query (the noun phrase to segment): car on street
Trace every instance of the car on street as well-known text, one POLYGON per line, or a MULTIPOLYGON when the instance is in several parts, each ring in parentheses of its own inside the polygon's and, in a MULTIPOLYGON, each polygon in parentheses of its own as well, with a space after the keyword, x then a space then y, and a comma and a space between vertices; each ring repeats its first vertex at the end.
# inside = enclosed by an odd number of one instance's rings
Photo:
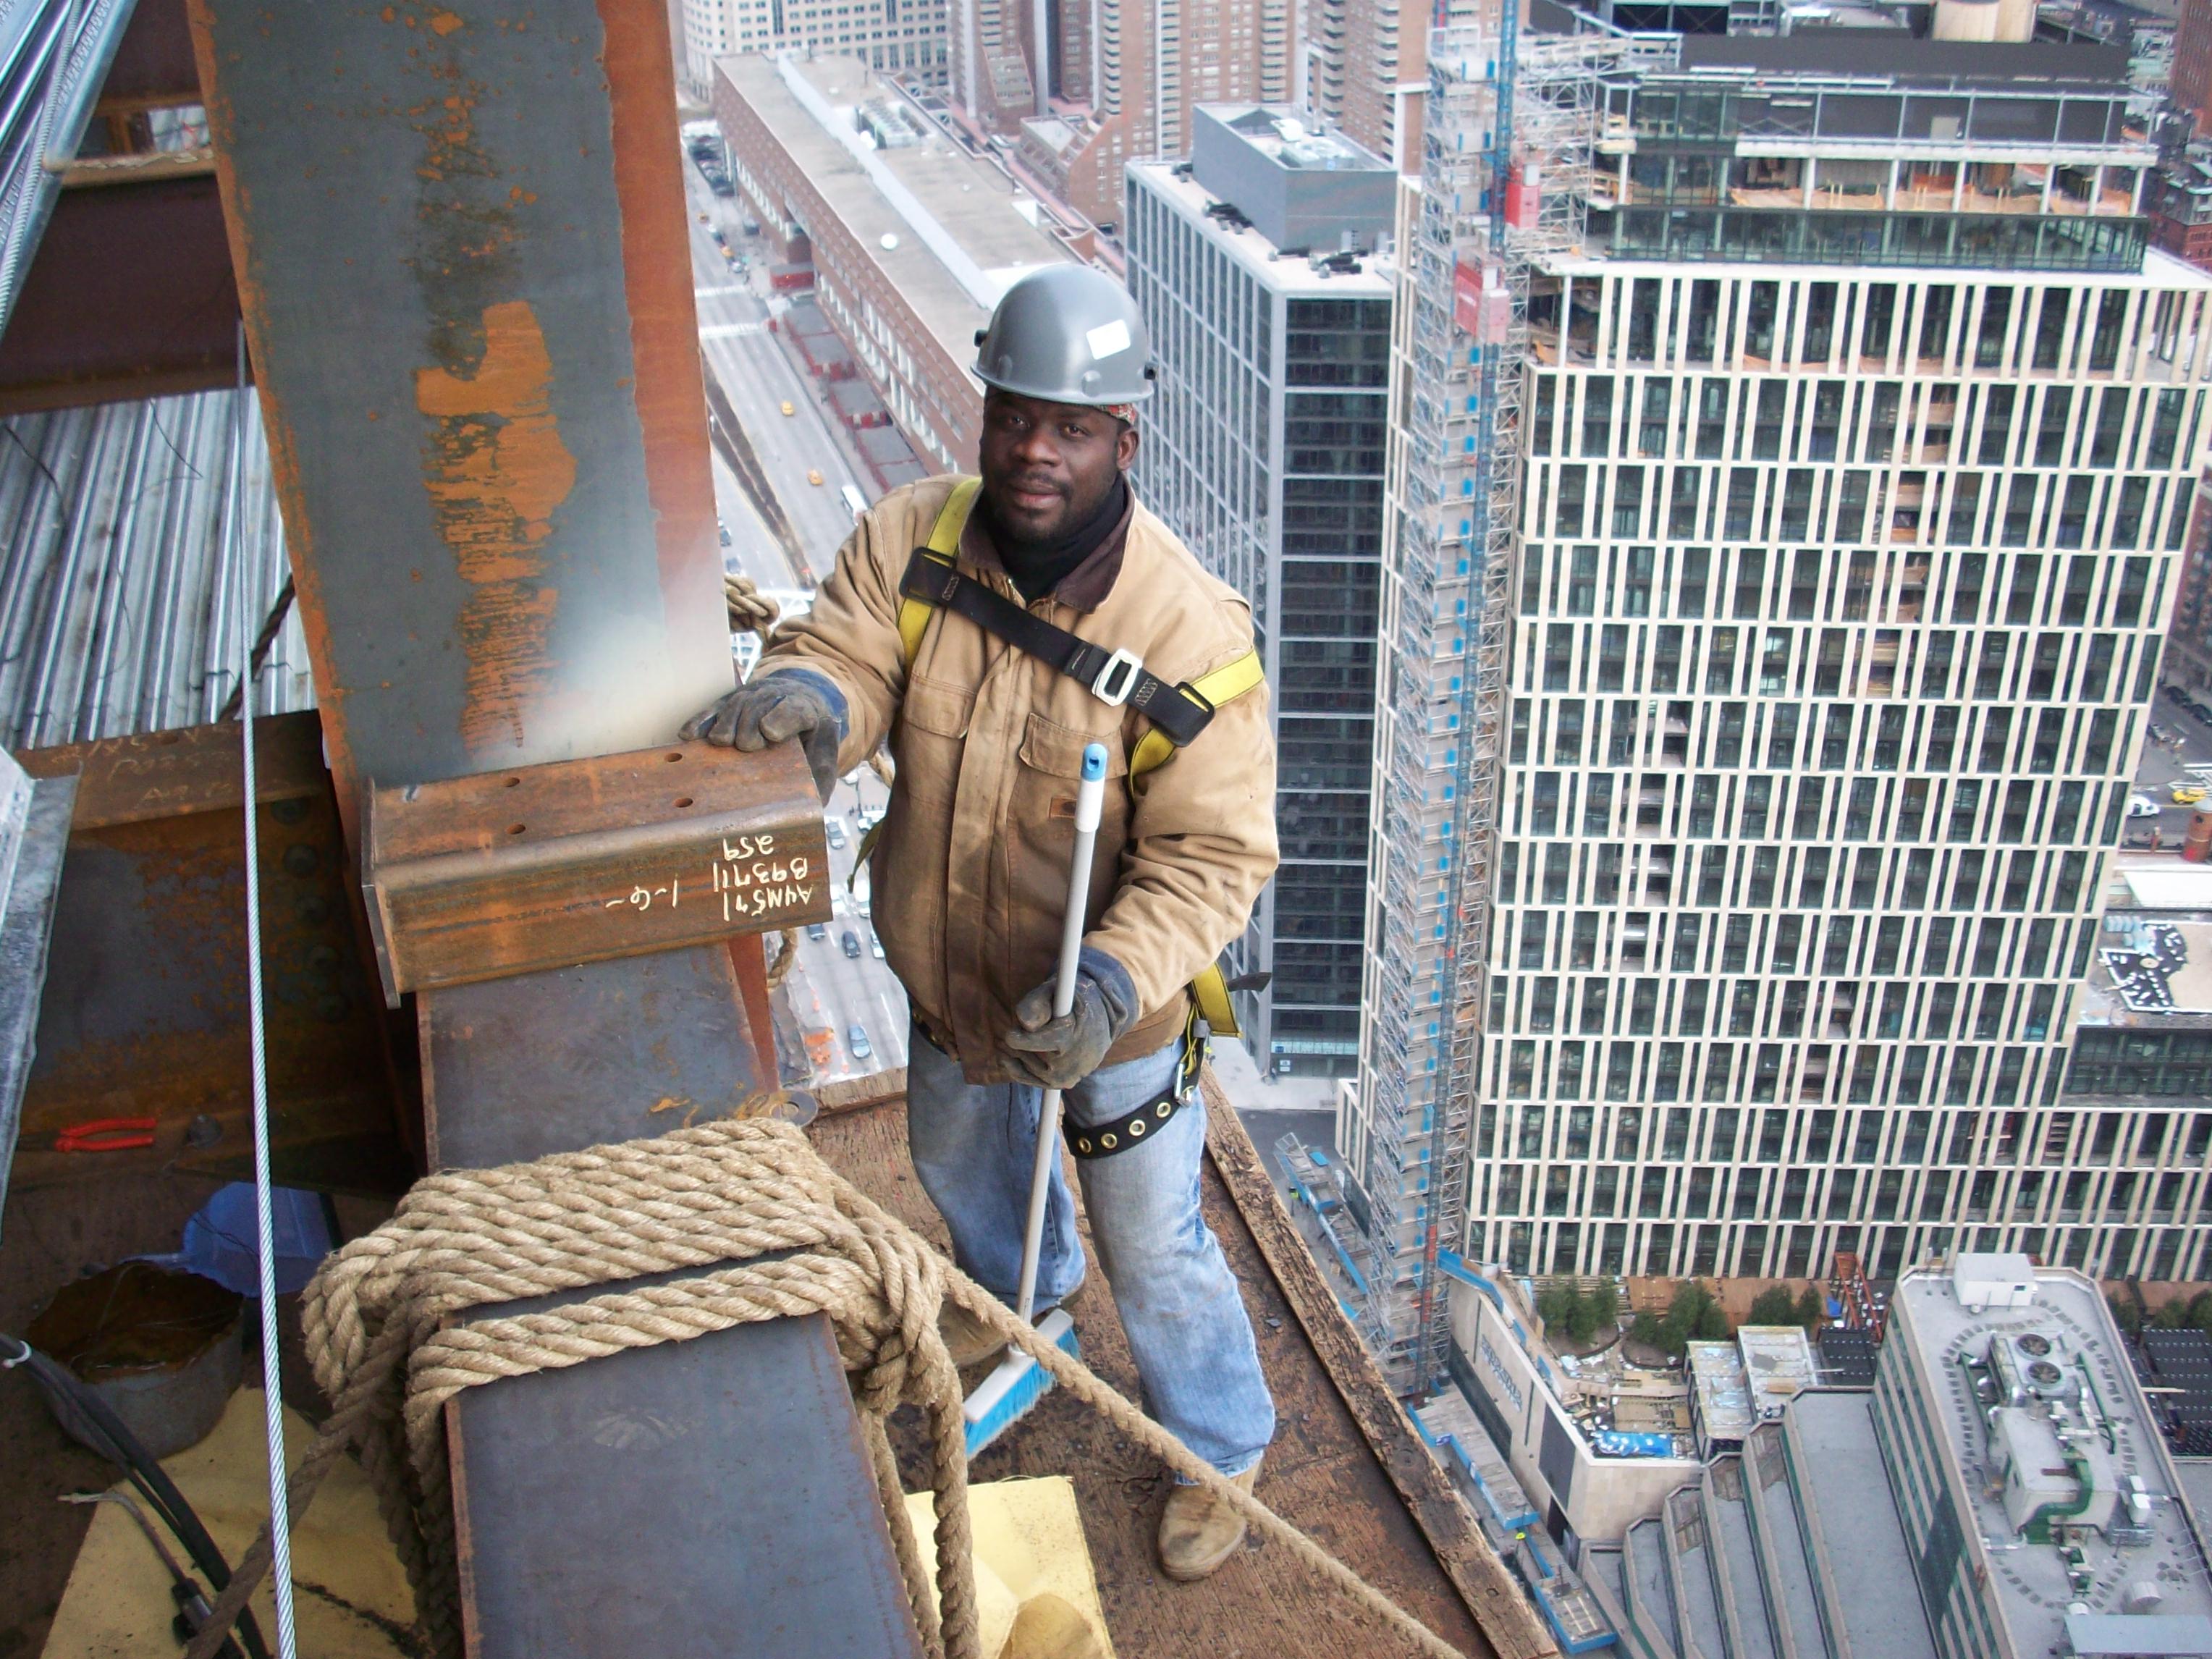
POLYGON ((795 416, 795 405, 791 400, 783 400, 781 404, 781 412, 787 416, 795 416))
POLYGON ((864 1027, 856 1022, 849 1027, 847 1034, 848 1051, 855 1060, 866 1060, 872 1056, 872 1049, 864 1027))
POLYGON ((847 842, 847 837, 842 819, 832 818, 826 821, 826 835, 829 846, 834 849, 842 849, 847 842))
POLYGON ((732 537, 725 521, 718 515, 717 522, 720 544, 724 547, 732 546, 732 537))
POLYGON ((2130 797, 2127 810, 2127 816, 2131 818, 2156 817, 2161 810, 2156 801, 2148 796, 2142 793, 2136 793, 2130 797))
POLYGON ((2152 743, 2163 744, 2171 740, 2175 735, 2170 729, 2155 722, 2151 722, 2147 726, 2147 734, 2152 743))
POLYGON ((2202 803, 2207 799, 2208 792, 2205 787, 2197 785, 2178 785, 2172 787, 2170 793, 2170 800, 2176 805, 2193 805, 2202 803))
POLYGON ((884 959, 885 952, 879 938, 871 927, 869 942, 872 955, 878 960, 884 959))
POLYGON ((857 959, 863 954, 857 933, 848 928, 842 936, 842 946, 845 956, 849 959, 857 959))
POLYGON ((811 485, 820 486, 824 483, 823 475, 817 469, 810 469, 807 474, 807 479, 811 485))
POLYGON ((810 939, 818 941, 827 939, 828 931, 826 924, 817 922, 808 925, 806 931, 810 939))

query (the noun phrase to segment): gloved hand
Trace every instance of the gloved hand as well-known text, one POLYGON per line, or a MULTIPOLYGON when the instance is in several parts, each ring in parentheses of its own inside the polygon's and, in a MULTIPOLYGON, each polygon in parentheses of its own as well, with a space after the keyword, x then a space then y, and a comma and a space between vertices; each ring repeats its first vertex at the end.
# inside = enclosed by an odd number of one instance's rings
POLYGON ((1085 947, 1079 960, 1079 975, 1071 1013, 1054 1018, 1054 983, 1049 980, 1028 993, 1015 1007, 1016 1028, 1006 1033, 1002 1047, 1007 1068, 1018 1079, 1041 1087, 1064 1090, 1073 1087, 1098 1066, 1115 1041, 1135 1022, 1139 1013, 1133 981, 1120 963, 1105 952, 1085 947))
POLYGON ((820 675, 801 669, 757 675, 684 724, 679 736, 688 741, 703 737, 709 743, 752 752, 793 738, 800 740, 822 801, 826 805, 840 775, 836 758, 847 721, 842 696, 833 684, 820 675))

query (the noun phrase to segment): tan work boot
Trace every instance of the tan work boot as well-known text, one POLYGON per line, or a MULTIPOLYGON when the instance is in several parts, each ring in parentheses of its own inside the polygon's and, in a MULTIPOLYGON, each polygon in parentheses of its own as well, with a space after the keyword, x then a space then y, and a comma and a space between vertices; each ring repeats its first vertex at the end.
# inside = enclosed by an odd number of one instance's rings
POLYGON ((995 1360, 1006 1347, 1005 1340, 961 1306, 949 1298, 941 1303, 938 1322, 939 1333, 946 1345, 956 1369, 963 1370, 995 1360))
MULTIPOLYGON (((1196 1582, 1211 1575, 1236 1552, 1246 1537, 1247 1522, 1243 1515, 1204 1486, 1176 1484, 1172 1489, 1159 1525, 1158 1547, 1162 1567, 1170 1577, 1181 1582, 1196 1582)), ((1232 1478, 1234 1484, 1249 1492, 1252 1490, 1259 1468, 1258 1463, 1232 1478)))

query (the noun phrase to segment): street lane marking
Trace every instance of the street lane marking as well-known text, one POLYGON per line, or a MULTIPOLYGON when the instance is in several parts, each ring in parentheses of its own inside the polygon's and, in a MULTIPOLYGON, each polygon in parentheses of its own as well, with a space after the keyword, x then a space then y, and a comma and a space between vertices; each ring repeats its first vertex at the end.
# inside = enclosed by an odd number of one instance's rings
POLYGON ((760 321, 749 322, 722 324, 702 326, 700 330, 700 336, 702 340, 727 338, 762 334, 764 325, 760 321))
POLYGON ((695 300, 733 295, 750 291, 744 284, 726 284, 719 286, 695 287, 695 300))

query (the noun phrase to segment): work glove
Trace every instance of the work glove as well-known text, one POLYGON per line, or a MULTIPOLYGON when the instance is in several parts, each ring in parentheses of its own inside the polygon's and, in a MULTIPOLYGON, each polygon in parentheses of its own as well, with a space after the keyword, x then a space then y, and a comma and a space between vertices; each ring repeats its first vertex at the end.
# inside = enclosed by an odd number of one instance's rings
POLYGON ((1135 1022, 1138 1013, 1133 984, 1121 964, 1107 953, 1086 947, 1080 954, 1074 1000, 1069 1015, 1054 1018, 1054 982, 1048 980, 1025 995, 1015 1009, 1016 1027, 1006 1033, 1001 1045, 1007 1069, 1021 1080, 1048 1089, 1071 1089, 1097 1067, 1116 1039, 1135 1022))
POLYGON ((679 735, 686 741, 702 738, 712 744, 753 752, 794 738, 801 743, 822 802, 826 805, 840 776, 837 758, 846 722, 843 698, 834 685, 819 675, 802 669, 762 674, 726 695, 685 724, 679 735))

